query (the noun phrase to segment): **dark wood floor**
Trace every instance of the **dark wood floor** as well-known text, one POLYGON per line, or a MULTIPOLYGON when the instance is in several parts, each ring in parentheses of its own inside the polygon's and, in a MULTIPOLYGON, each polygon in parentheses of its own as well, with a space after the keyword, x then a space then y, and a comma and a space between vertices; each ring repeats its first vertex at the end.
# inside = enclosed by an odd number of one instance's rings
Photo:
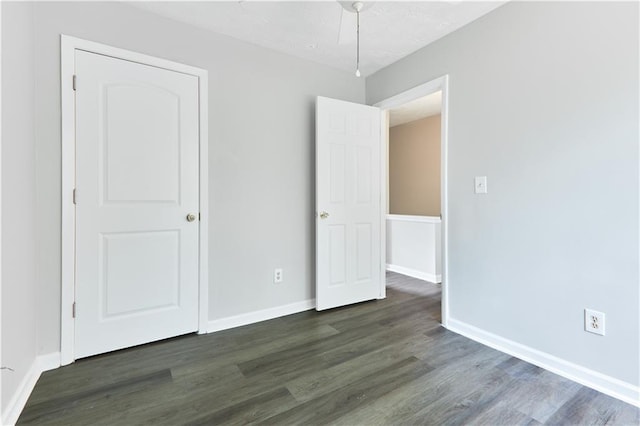
POLYGON ((387 299, 319 313, 311 311, 208 335, 190 335, 86 359, 42 375, 19 420, 19 424, 91 425, 123 425, 242 424, 256 422, 278 425, 383 425, 431 424, 464 425, 604 424, 635 425, 640 423, 640 410, 524 362, 440 328, 440 286, 390 273, 387 299))

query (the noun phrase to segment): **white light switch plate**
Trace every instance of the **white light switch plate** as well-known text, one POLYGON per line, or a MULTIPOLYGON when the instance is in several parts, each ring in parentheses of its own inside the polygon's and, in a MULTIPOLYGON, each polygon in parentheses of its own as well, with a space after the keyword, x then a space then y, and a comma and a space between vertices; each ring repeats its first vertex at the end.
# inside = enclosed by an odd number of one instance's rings
POLYGON ((475 193, 478 194, 486 194, 487 192, 487 177, 485 176, 476 176, 474 181, 475 187, 475 193))

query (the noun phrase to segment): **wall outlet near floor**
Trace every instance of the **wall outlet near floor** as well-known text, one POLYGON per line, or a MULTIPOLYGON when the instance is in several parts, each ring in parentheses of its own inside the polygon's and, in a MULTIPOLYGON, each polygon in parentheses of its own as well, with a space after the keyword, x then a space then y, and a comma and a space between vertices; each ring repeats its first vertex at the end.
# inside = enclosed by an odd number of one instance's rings
POLYGON ((589 309, 585 309, 585 331, 596 334, 604 336, 605 334, 605 315, 604 313, 589 309))
POLYGON ((283 280, 283 269, 281 268, 276 268, 274 271, 274 283, 281 283, 283 280))

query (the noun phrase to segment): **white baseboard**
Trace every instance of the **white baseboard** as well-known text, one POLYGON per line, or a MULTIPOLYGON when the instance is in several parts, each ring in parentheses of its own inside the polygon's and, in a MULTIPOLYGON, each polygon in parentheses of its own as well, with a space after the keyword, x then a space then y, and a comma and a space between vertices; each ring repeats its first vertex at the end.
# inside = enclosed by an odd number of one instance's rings
POLYGON ((267 309, 215 320, 209 321, 207 331, 209 333, 228 329, 255 323, 313 309, 317 306, 315 299, 311 299, 303 301, 267 309))
POLYGON ((31 365, 27 373, 19 385, 16 391, 10 399, 5 412, 3 413, 2 424, 10 426, 15 425, 32 391, 33 390, 40 375, 38 359, 36 358, 31 365))
POLYGON ((640 408, 640 387, 573 363, 549 354, 518 343, 483 330, 458 320, 449 318, 447 324, 447 329, 490 347, 518 358, 571 380, 640 408))
POLYGON ((40 371, 43 372, 55 369, 61 366, 61 356, 60 352, 56 352, 48 354, 37 356, 37 361, 40 367, 40 371))
POLYGON ((13 426, 17 421, 42 372, 54 369, 60 366, 60 353, 52 353, 45 355, 41 355, 36 358, 30 367, 29 370, 19 385, 17 390, 8 403, 7 408, 1 419, 2 425, 13 426))
POLYGON ((422 280, 428 281, 432 283, 442 283, 441 275, 437 275, 413 269, 391 264, 386 264, 386 269, 389 271, 398 273, 422 280))

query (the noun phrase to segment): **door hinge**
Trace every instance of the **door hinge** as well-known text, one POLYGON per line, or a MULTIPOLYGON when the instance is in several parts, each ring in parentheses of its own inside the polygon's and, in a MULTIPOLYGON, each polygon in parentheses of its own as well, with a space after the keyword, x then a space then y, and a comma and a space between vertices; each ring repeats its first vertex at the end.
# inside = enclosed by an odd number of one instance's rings
POLYGON ((76 90, 76 75, 74 74, 72 78, 72 87, 75 92, 76 90))
POLYGON ((72 197, 73 203, 75 206, 76 202, 76 190, 74 187, 72 197))
POLYGON ((76 318, 76 303, 75 301, 72 305, 72 317, 75 318, 76 318))

